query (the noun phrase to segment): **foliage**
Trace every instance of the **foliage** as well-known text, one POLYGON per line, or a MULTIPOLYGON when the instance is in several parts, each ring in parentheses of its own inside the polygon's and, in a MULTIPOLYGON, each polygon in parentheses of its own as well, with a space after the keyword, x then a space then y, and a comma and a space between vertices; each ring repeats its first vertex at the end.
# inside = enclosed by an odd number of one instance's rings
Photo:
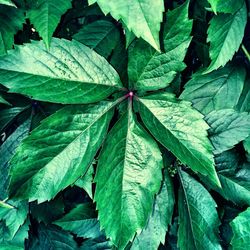
POLYGON ((0 216, 0 250, 42 249, 83 250, 108 249, 145 250, 169 249, 192 250, 249 249, 250 240, 250 113, 250 53, 249 1, 193 0, 63 0, 58 1, 48 0, 0 0, 0 216))

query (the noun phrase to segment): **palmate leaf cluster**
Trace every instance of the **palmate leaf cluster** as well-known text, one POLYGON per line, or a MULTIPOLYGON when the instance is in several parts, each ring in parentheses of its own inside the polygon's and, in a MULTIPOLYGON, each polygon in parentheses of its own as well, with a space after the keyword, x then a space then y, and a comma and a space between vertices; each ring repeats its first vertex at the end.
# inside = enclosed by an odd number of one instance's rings
POLYGON ((250 58, 249 1, 193 0, 180 1, 174 0, 88 0, 36 0, 0 0, 0 235, 0 250, 43 249, 87 250, 104 249, 148 250, 165 249, 195 250, 248 249, 250 245, 250 106, 250 82, 249 78, 250 58))

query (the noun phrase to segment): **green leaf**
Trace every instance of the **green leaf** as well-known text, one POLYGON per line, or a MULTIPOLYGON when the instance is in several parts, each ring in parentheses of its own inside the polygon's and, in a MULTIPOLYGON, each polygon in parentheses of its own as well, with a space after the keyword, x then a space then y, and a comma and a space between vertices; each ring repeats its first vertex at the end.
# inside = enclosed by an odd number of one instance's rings
POLYGON ((0 181, 1 179, 0 186, 0 199, 6 199, 8 196, 7 187, 8 189, 9 179, 9 171, 10 165, 9 167, 9 162, 15 153, 15 152, 17 148, 23 140, 23 139, 27 137, 30 129, 31 120, 28 120, 25 122, 16 129, 7 139, 0 147, 0 156, 1 154, 0 161, 0 181))
POLYGON ((139 233, 146 225, 148 219, 152 211, 154 199, 154 195, 159 191, 162 177, 161 169, 163 165, 161 154, 157 144, 143 128, 137 122, 130 106, 128 112, 124 114, 110 132, 103 147, 101 154, 99 158, 97 172, 95 178, 96 186, 96 190, 94 199, 97 203, 98 217, 101 225, 101 229, 104 229, 106 234, 119 249, 124 249, 128 242, 132 240, 136 233, 139 233))
POLYGON ((142 40, 138 40, 129 47, 129 58, 128 71, 130 88, 142 91, 156 90, 167 87, 174 79, 178 72, 181 72, 186 66, 184 62, 183 62, 186 52, 191 40, 192 21, 188 17, 189 0, 185 4, 167 13, 167 21, 164 30, 163 39, 165 52, 161 54, 142 40))
POLYGON ((112 109, 117 102, 99 102, 101 103, 90 105, 80 105, 68 106, 60 110, 43 121, 40 126, 33 130, 30 136, 22 142, 11 162, 12 166, 11 171, 10 195, 23 199, 28 199, 31 201, 38 200, 39 203, 54 198, 57 193, 73 183, 86 172, 103 141, 107 131, 109 123, 113 113, 112 109))
POLYGON ((180 170, 178 171, 181 184, 179 191, 178 209, 179 213, 178 247, 179 246, 181 250, 200 250, 198 249, 214 250, 221 249, 218 238, 219 228, 220 223, 218 217, 216 209, 216 203, 208 192, 201 184, 186 173, 180 170))
POLYGON ((16 5, 10 0, 0 0, 0 4, 9 6, 16 7, 16 5))
POLYGON ((192 79, 185 84, 185 89, 181 95, 180 98, 187 100, 192 102, 194 107, 204 114, 207 114, 214 110, 233 108, 237 105, 241 95, 244 85, 246 75, 246 71, 243 67, 231 66, 228 66, 205 75, 197 73, 192 76, 192 79))
POLYGON ((9 49, 11 49, 14 43, 14 36, 17 32, 17 31, 22 29, 25 19, 23 11, 19 9, 4 5, 0 5, 0 24, 1 22, 0 29, 0 55, 3 55, 9 49))
POLYGON ((80 29, 78 33, 73 36, 74 39, 80 42, 93 49, 99 54, 105 57, 106 59, 110 55, 118 43, 120 38, 120 34, 119 31, 115 25, 111 22, 104 20, 98 20, 94 22, 84 26, 80 29))
POLYGON ((232 171, 227 171, 227 169, 218 172, 218 175, 220 179, 222 187, 222 189, 218 190, 217 191, 226 199, 238 205, 238 206, 242 206, 246 205, 250 206, 250 185, 249 181, 250 175, 250 165, 248 164, 241 166, 238 170, 232 171))
POLYGON ((94 169, 93 165, 91 165, 84 176, 81 177, 73 184, 79 187, 84 189, 92 200, 93 196, 92 189, 92 185, 93 179, 94 169))
POLYGON ((50 50, 46 50, 43 43, 35 41, 33 43, 22 46, 17 46, 15 50, 10 52, 5 56, 0 59, 0 82, 12 92, 28 95, 38 100, 60 103, 73 104, 84 104, 99 101, 107 97, 115 91, 122 88, 122 86, 118 75, 105 59, 89 48, 79 42, 53 38, 50 50))
POLYGON ((142 249, 153 250, 157 249, 161 242, 164 245, 165 241, 166 232, 170 223, 172 219, 173 212, 174 206, 174 195, 173 184, 167 169, 165 169, 164 174, 164 178, 162 186, 160 191, 156 197, 153 209, 153 213, 151 215, 149 219, 146 227, 139 235, 135 237, 131 250, 144 250, 142 249))
POLYGON ((53 226, 47 226, 47 227, 42 224, 39 224, 37 228, 36 228, 38 232, 37 238, 36 239, 34 235, 31 241, 29 247, 30 250, 43 250, 54 249, 71 250, 75 250, 78 248, 76 243, 74 240, 72 235, 67 232, 58 229, 57 227, 53 226))
POLYGON ((187 164, 192 170, 206 176, 217 185, 220 185, 214 166, 214 163, 211 144, 207 137, 207 131, 209 127, 203 119, 203 115, 191 107, 191 102, 181 101, 170 94, 163 93, 161 94, 157 94, 138 99, 139 107, 139 112, 145 125, 157 140, 177 157, 183 164, 187 164))
POLYGON ((247 138, 246 138, 243 144, 244 144, 244 148, 246 152, 249 163, 250 161, 250 136, 247 138))
POLYGON ((0 123, 0 131, 1 131, 7 127, 12 122, 24 111, 29 107, 14 107, 12 108, 4 109, 0 110, 0 118, 1 116, 0 123))
POLYGON ((8 236, 9 232, 6 228, 4 224, 0 222, 0 250, 24 250, 25 248, 24 243, 25 239, 29 238, 28 237, 29 223, 28 221, 22 226, 21 226, 17 232, 12 240, 8 240, 8 236))
POLYGON ((98 237, 100 238, 93 239, 89 239, 83 242, 83 244, 80 248, 80 250, 105 250, 114 249, 110 243, 110 242, 105 239, 105 237, 98 237))
POLYGON ((233 14, 243 6, 244 0, 236 0, 238 1, 232 0, 208 0, 212 8, 215 13, 220 12, 233 14))
POLYGON ((93 207, 90 203, 83 203, 85 204, 80 204, 78 205, 74 208, 67 214, 60 219, 54 222, 54 223, 62 228, 67 231, 69 231, 75 234, 79 237, 88 238, 97 238, 101 236, 102 234, 100 230, 99 222, 97 220, 94 208, 93 207))
POLYGON ((9 233, 7 240, 12 240, 15 235, 20 227, 22 225, 23 225, 26 219, 28 212, 28 205, 26 201, 13 201, 9 200, 8 203, 14 207, 13 209, 6 208, 4 207, 0 207, 0 220, 3 220, 5 224, 8 229, 9 233))
POLYGON ((249 236, 250 228, 250 219, 249 221, 250 215, 250 208, 248 208, 248 209, 238 215, 230 224, 232 228, 233 232, 233 237, 231 241, 232 249, 235 250, 239 250, 248 249, 248 248, 250 244, 250 234, 249 236))
POLYGON ((150 0, 130 0, 126 1, 120 0, 112 0, 108 1, 104 0, 88 0, 89 4, 97 3, 100 7, 106 16, 109 12, 117 21, 121 19, 130 31, 132 31, 137 37, 141 37, 159 51, 160 50, 159 39, 160 24, 162 21, 162 14, 164 11, 164 0, 154 0, 153 2, 150 0))
POLYGON ((250 134, 250 115, 246 112, 240 113, 234 110, 230 109, 222 109, 224 110, 213 111, 206 116, 206 120, 210 127, 209 132, 211 141, 215 149, 214 152, 216 155, 232 148, 237 144, 247 138, 250 134))
POLYGON ((11 106, 11 104, 7 101, 0 95, 0 104, 5 104, 3 105, 11 106))
POLYGON ((50 223, 55 220, 60 218, 64 213, 64 201, 59 195, 59 198, 57 198, 48 202, 44 202, 40 204, 36 204, 36 202, 31 203, 30 206, 30 213, 31 213, 33 218, 37 220, 38 222, 42 222, 46 224, 50 223))
POLYGON ((208 73, 219 68, 219 67, 223 66, 232 59, 236 51, 238 51, 244 35, 244 32, 247 21, 247 11, 245 2, 240 9, 234 14, 220 14, 215 16, 211 19, 210 24, 208 31, 208 35, 207 42, 210 42, 210 47, 209 52, 211 60, 212 61, 205 73, 208 73))
POLYGON ((35 28, 39 33, 39 34, 42 38, 47 48, 49 48, 52 36, 61 19, 61 17, 70 7, 71 9, 71 0, 57 0, 55 4, 55 0, 38 0, 34 1, 32 0, 28 0, 29 9, 27 11, 27 17, 28 17, 35 28))

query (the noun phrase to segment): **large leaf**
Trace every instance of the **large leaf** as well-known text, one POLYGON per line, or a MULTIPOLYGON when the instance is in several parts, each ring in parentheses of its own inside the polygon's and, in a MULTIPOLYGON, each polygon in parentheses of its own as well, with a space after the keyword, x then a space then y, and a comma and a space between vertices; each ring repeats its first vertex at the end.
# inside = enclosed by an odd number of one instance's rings
POLYGON ((76 250, 77 248, 77 244, 74 240, 72 235, 68 233, 53 226, 47 226, 47 227, 42 224, 41 224, 36 228, 38 232, 37 239, 34 234, 29 243, 29 248, 27 249, 34 250, 42 250, 55 249, 72 250, 76 250))
POLYGON ((228 66, 223 68, 205 75, 201 74, 194 74, 191 80, 185 84, 185 90, 179 97, 192 102, 194 107, 204 114, 208 114, 210 112, 214 110, 222 109, 233 108, 237 105, 241 95, 244 85, 246 73, 245 69, 242 67, 232 66, 228 66))
POLYGON ((192 21, 188 17, 189 0, 185 4, 167 13, 167 21, 164 30, 163 38, 164 42, 164 53, 160 53, 147 44, 142 40, 137 40, 134 44, 130 46, 129 53, 129 59, 128 70, 130 87, 142 91, 156 90, 167 87, 175 77, 177 73, 181 71, 185 68, 185 64, 183 62, 186 52, 191 40, 192 21))
POLYGON ((25 20, 24 14, 22 10, 8 6, 4 5, 0 5, 0 24, 1 22, 0 29, 0 55, 3 55, 9 49, 11 49, 14 43, 14 36, 17 32, 17 31, 22 29, 23 24, 25 20))
POLYGON ((126 0, 128 1, 120 0, 108 0, 110 1, 102 0, 88 0, 89 4, 97 3, 105 14, 110 13, 116 20, 120 20, 120 19, 124 22, 128 29, 132 31, 137 37, 142 37, 146 41, 152 45, 155 49, 159 50, 160 47, 159 42, 159 38, 160 24, 162 21, 162 13, 164 10, 164 0, 153 0, 155 1, 147 0, 126 0))
POLYGON ((120 34, 118 28, 111 22, 104 20, 98 20, 90 24, 83 26, 78 33, 73 36, 74 39, 80 42, 93 49, 98 53, 106 58, 109 56, 118 43, 120 38, 120 34))
POLYGON ((4 200, 8 197, 8 193, 7 190, 9 182, 9 162, 12 157, 15 153, 16 149, 22 141, 28 135, 30 128, 31 121, 29 119, 25 122, 14 131, 0 147, 0 153, 1 157, 0 158, 0 181, 1 179, 0 186, 0 199, 4 200))
POLYGON ((198 250, 202 249, 211 250, 217 250, 221 249, 218 238, 219 226, 220 223, 218 217, 216 209, 216 203, 206 189, 198 182, 186 173, 180 170, 178 171, 181 184, 179 191, 178 209, 179 213, 179 221, 178 240, 178 244, 181 250, 198 250))
POLYGON ((62 228, 67 231, 69 231, 75 234, 79 237, 88 238, 97 238, 101 236, 100 228, 99 223, 97 220, 94 208, 92 207, 90 203, 86 203, 84 204, 80 204, 78 205, 67 214, 60 219, 54 222, 54 223, 62 228))
POLYGON ((47 47, 48 48, 50 44, 52 36, 61 19, 61 17, 71 6, 71 0, 57 0, 56 2, 53 0, 38 0, 34 1, 32 0, 28 0, 29 7, 30 7, 27 12, 27 17, 28 17, 35 28, 39 33, 47 47))
POLYGON ((39 100, 59 103, 78 104, 95 102, 101 100, 122 87, 119 77, 115 70, 108 63, 105 59, 89 48, 79 42, 53 38, 50 49, 48 52, 42 42, 35 42, 21 46, 17 46, 15 50, 10 52, 5 56, 0 59, 0 82, 7 87, 13 92, 19 93, 31 96, 35 99, 39 100))
POLYGON ((173 185, 167 169, 165 169, 164 174, 164 180, 161 189, 159 193, 156 197, 153 209, 153 213, 151 215, 149 219, 146 227, 139 235, 135 237, 131 250, 142 250, 146 249, 149 250, 153 250, 157 249, 161 242, 163 245, 165 242, 165 238, 167 229, 172 219, 173 210, 174 206, 174 200, 173 185))
POLYGON ((219 186, 219 181, 215 171, 212 150, 213 149, 211 144, 207 137, 207 131, 209 127, 203 119, 203 115, 191 107, 191 102, 181 101, 170 94, 163 93, 140 98, 138 99, 139 107, 139 112, 144 123, 157 140, 175 155, 183 164, 187 164, 193 171, 201 173, 203 175, 207 176, 215 183, 219 186))
POLYGON ((105 250, 114 249, 110 242, 105 239, 105 237, 101 236, 103 237, 101 237, 94 239, 89 239, 83 242, 82 246, 78 249, 83 250, 105 250))
POLYGON ((152 211, 154 199, 154 195, 159 191, 162 177, 161 169, 163 165, 161 154, 159 149, 155 141, 150 136, 138 123, 130 107, 128 112, 124 114, 110 132, 103 147, 103 149, 99 158, 97 171, 95 179, 96 185, 95 200, 97 204, 98 216, 102 228, 104 228, 106 234, 119 249, 124 249, 128 242, 132 240, 136 232, 139 233, 146 225, 148 218, 152 211))
POLYGON ((232 148, 241 141, 247 138, 250 134, 250 115, 246 112, 240 113, 231 109, 222 109, 224 110, 213 111, 206 116, 206 120, 208 124, 212 127, 209 129, 210 139, 215 149, 214 153, 217 154, 232 148))
POLYGON ((30 201, 37 200, 41 202, 52 199, 57 193, 75 182, 81 176, 85 174, 101 144, 106 134, 109 123, 112 116, 112 108, 117 102, 101 102, 94 105, 78 105, 65 107, 43 121, 41 125, 34 130, 29 137, 22 142, 11 162, 12 165, 11 172, 10 195, 24 199, 29 199, 30 201))
POLYGON ((239 48, 243 38, 244 34, 245 27, 247 22, 247 11, 245 2, 240 9, 234 14, 220 14, 216 16, 211 19, 210 24, 208 31, 208 36, 207 41, 210 42, 210 47, 209 51, 210 57, 212 61, 209 67, 206 71, 206 73, 213 71, 224 65, 233 58, 233 56, 239 48))
POLYGON ((249 221, 250 215, 250 208, 248 208, 248 209, 238 215, 230 224, 232 228, 233 232, 233 237, 231 243, 233 250, 239 250, 248 249, 250 244, 250 233, 249 235, 250 229, 250 219, 249 221))

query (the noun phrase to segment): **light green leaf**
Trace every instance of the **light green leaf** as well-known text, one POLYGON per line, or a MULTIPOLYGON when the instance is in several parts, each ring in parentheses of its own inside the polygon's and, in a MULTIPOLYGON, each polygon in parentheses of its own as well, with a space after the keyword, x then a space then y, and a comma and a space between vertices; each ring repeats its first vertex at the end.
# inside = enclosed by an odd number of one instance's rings
POLYGON ((164 174, 164 178, 161 189, 156 197, 153 209, 153 213, 151 215, 149 219, 146 227, 139 235, 135 237, 131 250, 153 250, 157 249, 161 242, 163 245, 165 242, 165 238, 168 227, 172 219, 173 212, 174 206, 174 195, 173 184, 167 169, 165 169, 164 174))
POLYGON ((249 221, 250 215, 250 207, 243 212, 238 215, 230 224, 232 228, 233 232, 233 237, 231 241, 232 249, 235 250, 241 250, 248 249, 250 244, 250 236, 249 231, 250 233, 250 219, 249 221))
POLYGON ((209 129, 210 139, 215 149, 213 153, 217 154, 221 153, 232 148, 237 144, 247 138, 250 134, 250 115, 246 112, 240 113, 234 110, 230 109, 222 109, 224 110, 213 111, 206 116, 206 120, 208 124, 212 127, 209 129))
POLYGON ((95 210, 90 203, 86 203, 84 204, 80 204, 78 205, 67 214, 60 219, 54 222, 54 223, 62 228, 67 231, 69 231, 75 234, 79 237, 88 238, 97 238, 101 236, 102 234, 100 230, 99 222, 98 222, 96 217, 95 210))
POLYGON ((93 196, 92 189, 92 185, 93 179, 94 169, 93 165, 91 165, 84 176, 81 177, 73 184, 79 187, 84 189, 92 200, 93 196))
POLYGON ((8 240, 12 240, 15 235, 19 229, 21 225, 23 225, 26 219, 28 212, 28 205, 26 201, 13 201, 9 200, 8 203, 15 208, 11 209, 3 207, 0 207, 0 220, 3 220, 8 230, 8 237, 5 239, 8 240))
POLYGON ((64 189, 75 182, 79 177, 85 174, 99 148, 104 140, 113 111, 112 109, 117 102, 101 102, 97 104, 89 105, 81 105, 67 106, 41 122, 40 126, 33 130, 30 136, 22 142, 11 162, 12 167, 11 170, 10 195, 23 199, 28 199, 31 201, 38 200, 39 203, 54 198, 58 192, 64 189))
POLYGON ((98 217, 101 225, 101 229, 104 229, 107 236, 119 249, 124 249, 128 242, 132 240, 136 233, 139 233, 145 227, 149 217, 152 212, 154 197, 160 188, 162 176, 161 169, 163 165, 161 154, 157 144, 143 128, 137 122, 130 106, 128 112, 124 114, 110 132, 106 140, 99 158, 97 172, 95 178, 96 186, 96 190, 94 199, 97 203, 98 217))
POLYGON ((33 43, 22 46, 17 46, 15 50, 10 52, 5 56, 0 59, 0 82, 7 87, 13 92, 32 96, 34 99, 58 103, 75 104, 89 103, 99 101, 107 97, 115 91, 121 89, 122 87, 118 74, 116 72, 105 59, 89 48, 79 42, 53 38, 49 52, 46 50, 43 43, 35 41, 33 43))
POLYGON ((212 61, 208 68, 204 73, 208 73, 219 68, 219 67, 223 66, 232 59, 236 51, 238 51, 244 35, 244 32, 247 21, 247 11, 245 2, 240 9, 234 14, 220 14, 215 16, 211 19, 210 24, 208 31, 208 35, 207 42, 210 42, 210 47, 209 52, 211 60, 212 61))
POLYGON ((74 35, 73 38, 78 41, 93 49, 99 54, 105 57, 106 59, 110 55, 120 40, 120 34, 118 28, 111 22, 104 20, 98 20, 94 22, 84 26, 79 30, 79 32, 74 35))
POLYGON ((217 8, 218 2, 221 0, 208 0, 208 2, 209 2, 211 6, 213 11, 216 13, 217 13, 217 8))
POLYGON ((9 49, 11 49, 14 43, 14 35, 18 32, 16 31, 21 30, 25 21, 24 12, 20 9, 19 9, 4 5, 0 5, 0 24, 1 22, 0 29, 0 55, 3 55, 9 49))
POLYGON ((180 170, 178 170, 181 186, 179 190, 179 197, 178 204, 179 218, 178 245, 181 250, 198 250, 202 249, 211 250, 220 250, 221 248, 218 237, 219 231, 219 221, 216 209, 216 204, 215 202, 209 193, 201 184, 186 173, 180 170))
MULTIPOLYGON (((9 6, 16 7, 16 5, 10 0, 0 0, 0 4, 9 6)), ((2 6, 1 5, 1 7, 2 7, 2 6)))
POLYGON ((29 248, 31 250, 46 250, 51 249, 74 250, 78 249, 77 243, 74 240, 72 235, 67 232, 58 229, 57 227, 53 226, 44 226, 43 224, 39 224, 37 228, 36 227, 38 234, 36 239, 36 237, 32 237, 30 241, 29 248))
POLYGON ((191 103, 189 102, 178 100, 172 94, 163 93, 140 98, 138 99, 139 107, 139 112, 145 125, 157 140, 176 156, 183 164, 187 164, 192 170, 206 176, 217 185, 219 185, 219 181, 215 170, 211 144, 207 137, 207 131, 209 127, 203 119, 203 115, 191 107, 191 103))
POLYGON ((16 129, 7 139, 0 147, 0 156, 1 154, 0 161, 0 181, 1 179, 0 186, 0 199, 6 199, 8 196, 7 187, 8 189, 9 179, 9 171, 10 165, 9 167, 9 162, 15 153, 17 147, 19 146, 23 139, 27 137, 30 129, 31 120, 28 120, 25 122, 16 129))
POLYGON ((29 7, 30 7, 27 11, 27 16, 30 20, 39 34, 42 38, 47 48, 49 48, 52 36, 61 19, 61 17, 70 7, 71 9, 71 0, 57 0, 56 2, 53 0, 28 0, 29 7))
POLYGON ((159 51, 160 50, 159 39, 160 24, 162 21, 162 14, 164 11, 164 0, 153 0, 155 1, 147 0, 126 0, 128 1, 120 0, 108 0, 110 1, 102 0, 88 0, 89 4, 97 3, 100 7, 106 16, 109 12, 116 20, 122 20, 127 27, 127 28, 134 33, 137 37, 141 37, 159 51))
POLYGON ((192 102, 194 107, 204 114, 207 114, 214 110, 233 108, 237 105, 241 95, 244 85, 246 75, 246 71, 243 67, 231 66, 228 66, 205 75, 201 74, 194 74, 191 80, 185 84, 185 89, 181 95, 180 98, 187 100, 192 102))
POLYGON ((189 0, 181 6, 167 13, 167 21, 165 26, 163 35, 164 47, 164 53, 160 53, 146 43, 142 40, 138 40, 129 47, 129 58, 128 71, 130 88, 142 91, 156 90, 167 87, 174 79, 178 72, 181 72, 186 66, 184 62, 183 62, 186 52, 191 40, 192 21, 188 17, 189 0))

